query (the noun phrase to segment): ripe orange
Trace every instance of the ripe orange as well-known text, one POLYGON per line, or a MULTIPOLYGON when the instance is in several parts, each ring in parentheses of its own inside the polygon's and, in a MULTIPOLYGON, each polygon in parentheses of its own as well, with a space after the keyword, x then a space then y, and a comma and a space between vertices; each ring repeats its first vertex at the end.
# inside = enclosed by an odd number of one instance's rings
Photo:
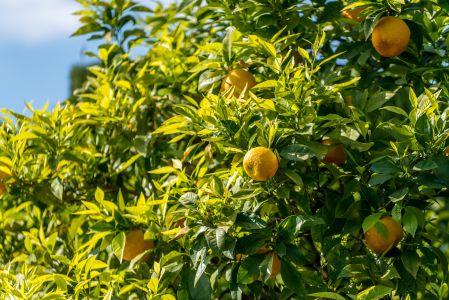
POLYGON ((377 224, 365 232, 365 239, 367 246, 377 254, 377 255, 381 255, 398 244, 404 235, 402 226, 391 217, 389 216, 385 216, 379 220, 377 224), (384 226, 387 238, 385 240, 385 236, 380 233, 377 227, 379 223, 384 226))
POLYGON ((249 91, 252 87, 256 85, 256 81, 253 75, 249 72, 245 70, 241 69, 235 69, 230 72, 223 80, 221 84, 221 92, 227 96, 230 95, 232 89, 234 90, 233 94, 235 97, 239 97, 243 91, 249 91))
POLYGON ((381 55, 385 57, 393 57, 399 55, 406 50, 407 47, 410 40, 410 30, 406 23, 401 19, 397 17, 388 16, 381 19, 376 25, 372 33, 372 43, 377 52, 381 55))
POLYGON ((272 257, 272 269, 270 274, 270 278, 274 278, 275 277, 280 273, 281 263, 281 262, 277 254, 273 253, 270 253, 272 254, 268 254, 272 257))
POLYGON ((364 9, 365 11, 365 7, 358 7, 356 8, 347 10, 343 10, 341 14, 343 17, 354 21, 359 22, 363 21, 366 18, 359 15, 364 9))
POLYGON ((346 163, 346 157, 344 147, 343 145, 332 139, 327 139, 320 142, 324 145, 329 146, 329 149, 326 155, 323 159, 322 162, 327 163, 333 163, 337 165, 341 165, 346 163))
POLYGON ((123 260, 130 261, 140 254, 147 250, 154 248, 154 242, 150 240, 144 240, 144 232, 140 229, 134 229, 126 234, 126 238, 123 256, 123 260))
POLYGON ((274 176, 277 171, 278 167, 278 160, 276 156, 271 149, 264 147, 256 147, 248 151, 244 157, 243 161, 243 165, 244 169, 248 176, 257 181, 265 181, 269 179, 274 176))

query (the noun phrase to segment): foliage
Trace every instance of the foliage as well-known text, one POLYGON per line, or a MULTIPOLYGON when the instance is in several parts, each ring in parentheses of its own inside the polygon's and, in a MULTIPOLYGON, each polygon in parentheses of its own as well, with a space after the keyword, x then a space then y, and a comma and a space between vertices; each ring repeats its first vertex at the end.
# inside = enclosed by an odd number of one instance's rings
POLYGON ((373 0, 352 2, 350 8, 364 6, 362 23, 344 19, 339 13, 349 2, 278 0, 183 1, 164 7, 158 3, 153 9, 128 0, 78 0, 84 8, 77 13, 83 26, 73 35, 85 35, 102 41, 97 53, 86 53, 100 61, 89 69, 88 78, 69 100, 49 110, 30 108, 30 117, 7 111, 0 129, 0 170, 10 175, 3 180, 7 188, 0 205, 0 297, 7 299, 448 299, 448 258, 449 160, 445 154, 448 132, 448 34, 449 6, 445 1, 373 0), (372 47, 369 37, 377 21, 385 15, 401 16, 411 29, 411 41, 406 52, 395 58, 382 58, 372 47), (363 232, 373 226, 382 215, 390 215, 402 224, 406 235, 398 247, 378 257, 364 245, 363 232), (265 182, 252 181, 244 172, 242 162, 246 151, 257 146, 273 148, 280 161, 276 176, 265 182), (259 83, 243 97, 222 97, 219 83, 231 69, 247 68, 259 83), (155 240, 155 248, 129 262, 122 261, 126 232, 134 228, 143 228, 147 239, 155 240), (339 166, 322 162, 329 148, 320 142, 326 137, 343 144, 348 162, 339 166), (281 273, 272 279, 273 252, 281 259, 281 273))

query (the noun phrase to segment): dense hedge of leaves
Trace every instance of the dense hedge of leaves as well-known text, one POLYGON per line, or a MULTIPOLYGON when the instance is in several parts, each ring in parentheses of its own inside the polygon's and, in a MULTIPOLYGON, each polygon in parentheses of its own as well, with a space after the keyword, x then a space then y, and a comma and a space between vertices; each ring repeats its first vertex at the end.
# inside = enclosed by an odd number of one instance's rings
POLYGON ((340 14, 348 1, 250 0, 184 1, 164 7, 160 4, 150 8, 128 0, 78 0, 84 8, 78 12, 82 26, 75 34, 102 41, 97 53, 87 53, 101 62, 89 68, 89 77, 70 99, 51 109, 31 109, 29 117, 7 110, 0 131, 0 171, 12 175, 2 180, 7 189, 0 202, 0 299, 444 299, 448 299, 449 215, 449 160, 445 152, 448 134, 449 3, 435 0, 375 0, 352 2, 352 7, 366 6, 361 24, 344 18, 340 14), (407 51, 397 57, 383 58, 372 48, 369 37, 377 21, 385 15, 401 16, 413 32, 407 51), (404 227, 405 237, 398 246, 379 258, 364 245, 363 228, 382 214, 391 215, 404 227), (270 147, 278 154, 280 165, 276 176, 267 182, 254 182, 243 172, 242 159, 248 149, 258 146, 270 147), (220 81, 231 69, 247 68, 259 83, 243 98, 222 97, 220 81), (140 256, 128 263, 122 260, 126 231, 141 227, 156 244, 147 262, 140 256), (343 143, 348 161, 342 166, 321 163, 328 149, 320 143, 325 136, 343 143), (274 253, 281 259, 281 273, 272 279, 273 256, 261 253, 260 248, 274 253))

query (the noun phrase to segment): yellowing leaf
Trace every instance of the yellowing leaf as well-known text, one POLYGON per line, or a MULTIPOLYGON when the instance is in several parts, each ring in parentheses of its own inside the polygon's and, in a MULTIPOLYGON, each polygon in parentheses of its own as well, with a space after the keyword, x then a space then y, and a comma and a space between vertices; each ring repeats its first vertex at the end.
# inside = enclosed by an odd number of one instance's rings
POLYGON ((175 168, 168 166, 164 167, 163 167, 149 171, 149 173, 154 174, 166 174, 175 173, 178 171, 175 168))

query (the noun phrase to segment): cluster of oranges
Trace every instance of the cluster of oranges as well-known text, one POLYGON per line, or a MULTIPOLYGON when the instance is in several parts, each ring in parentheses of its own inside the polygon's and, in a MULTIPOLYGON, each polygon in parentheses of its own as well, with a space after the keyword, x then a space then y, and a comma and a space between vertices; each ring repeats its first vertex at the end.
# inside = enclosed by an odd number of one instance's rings
MULTIPOLYGON (((372 44, 375 50, 383 57, 393 57, 399 55, 405 51, 408 46, 410 38, 410 30, 406 23, 400 18, 391 16, 387 16, 379 20, 375 26, 372 33, 372 44)), ((390 216, 384 216, 374 225, 365 232, 365 241, 367 246, 378 255, 382 255, 392 248, 396 246, 403 237, 404 234, 402 226, 390 216)), ((252 179, 256 181, 267 181, 275 175, 279 166, 278 158, 271 148, 264 147, 256 147, 249 150, 243 158, 243 167, 247 175, 252 179)), ((257 84, 253 75, 248 71, 241 69, 237 69, 231 71, 223 80, 221 86, 221 91, 224 96, 232 96, 239 97, 246 94, 247 91, 257 84)), ((320 142, 329 148, 327 153, 322 160, 323 163, 330 164, 342 165, 346 163, 346 158, 344 146, 339 142, 332 139, 325 139, 320 142)), ((361 14, 365 8, 359 7, 351 10, 344 10, 342 14, 345 17, 356 22, 361 22, 364 18, 361 14)), ((279 272, 280 264, 279 258, 274 253, 273 260, 273 271, 276 275, 279 272)))
MULTIPOLYGON (((375 50, 383 57, 391 57, 398 56, 407 49, 410 38, 410 30, 406 23, 398 17, 388 16, 378 21, 372 32, 372 44, 375 50)), ((401 225, 389 216, 385 216, 365 232, 365 240, 368 247, 378 255, 382 255, 397 245, 404 235, 401 225)), ((255 181, 267 181, 275 175, 279 166, 278 157, 269 147, 256 147, 249 150, 243 158, 243 167, 247 175, 255 181)), ((236 69, 229 72, 222 82, 221 87, 222 94, 226 97, 240 97, 257 84, 253 74, 243 69, 236 69)), ((155 247, 151 240, 145 240, 143 230, 135 229, 127 233, 123 256, 124 260, 130 261, 140 254, 155 247)), ((345 149, 341 143, 332 139, 325 139, 320 142, 329 148, 322 161, 323 163, 341 165, 346 163, 345 149)), ((350 10, 344 10, 341 16, 356 22, 362 22, 365 18, 361 15, 365 7, 360 7, 350 10)), ((280 259, 274 252, 266 251, 272 258, 272 265, 271 278, 275 277, 280 271, 280 259)))

